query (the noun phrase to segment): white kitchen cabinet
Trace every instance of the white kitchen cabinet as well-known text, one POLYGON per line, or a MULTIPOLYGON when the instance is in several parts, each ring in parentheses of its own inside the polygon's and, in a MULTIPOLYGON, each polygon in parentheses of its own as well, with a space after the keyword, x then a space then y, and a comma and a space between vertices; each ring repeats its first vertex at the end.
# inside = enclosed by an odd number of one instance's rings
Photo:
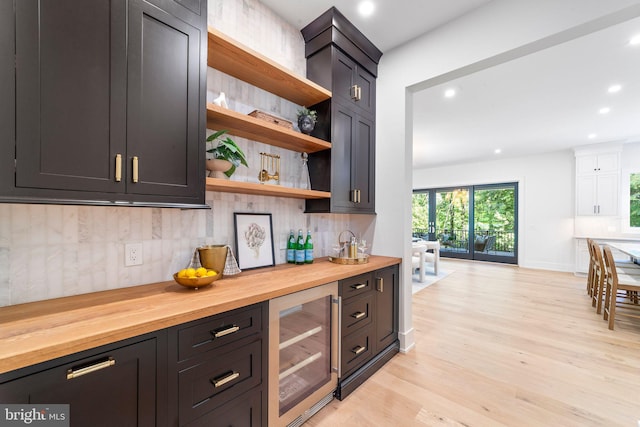
POLYGON ((620 170, 620 152, 612 152, 580 155, 576 154, 576 216, 613 216, 618 215, 620 170))

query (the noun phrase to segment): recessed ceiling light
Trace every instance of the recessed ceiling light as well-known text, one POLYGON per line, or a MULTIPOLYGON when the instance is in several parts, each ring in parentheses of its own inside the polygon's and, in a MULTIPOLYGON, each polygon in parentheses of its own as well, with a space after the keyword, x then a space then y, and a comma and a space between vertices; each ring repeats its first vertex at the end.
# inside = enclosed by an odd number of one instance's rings
POLYGON ((622 87, 622 86, 618 84, 614 84, 608 88, 608 92, 611 93, 616 93, 620 91, 622 87))
POLYGON ((632 37, 629 42, 630 45, 640 45, 640 34, 639 34, 632 37))
POLYGON ((603 107, 605 108, 601 108, 599 111, 600 114, 606 114, 610 112, 612 110, 608 107, 603 107))
POLYGON ((361 15, 365 17, 372 15, 375 9, 375 4, 371 1, 362 1, 358 6, 358 10, 361 15))
POLYGON ((495 149, 494 152, 495 154, 499 154, 501 153, 501 149, 497 148, 499 149, 495 149))
POLYGON ((451 98, 455 96, 456 94, 456 90, 452 88, 445 90, 444 95, 447 98, 451 98))
POLYGON ((589 140, 590 139, 594 139, 598 136, 596 135, 598 134, 592 133, 587 136, 589 140))

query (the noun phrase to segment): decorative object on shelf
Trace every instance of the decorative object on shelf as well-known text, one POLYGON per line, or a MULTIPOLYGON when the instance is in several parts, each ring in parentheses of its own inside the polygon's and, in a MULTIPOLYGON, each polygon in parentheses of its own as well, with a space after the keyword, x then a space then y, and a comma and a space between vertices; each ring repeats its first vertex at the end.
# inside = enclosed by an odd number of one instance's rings
POLYGON ((208 142, 213 142, 217 141, 217 146, 206 151, 213 154, 214 159, 220 159, 229 161, 231 163, 231 167, 227 170, 223 172, 229 178, 241 164, 247 167, 248 165, 245 155, 238 145, 230 138, 228 136, 224 139, 220 138, 229 131, 225 130, 221 130, 209 136, 206 140, 208 142))
POLYGON ((228 170, 230 170, 233 165, 230 161, 222 159, 206 159, 206 170, 209 171, 209 176, 217 178, 227 178, 225 174, 228 170))
POLYGON ((289 129, 293 129, 293 125, 292 122, 274 115, 263 112, 258 110, 255 110, 248 114, 248 115, 267 122, 289 129))
POLYGON ((219 96, 215 99, 213 100, 213 104, 224 108, 228 108, 228 106, 225 94, 224 92, 221 92, 219 96))
POLYGON ((301 132, 308 135, 312 132, 315 127, 317 120, 317 112, 314 110, 310 110, 305 107, 297 112, 298 122, 298 126, 301 132))
POLYGON ((275 265, 273 238, 272 221, 271 214, 267 213, 234 213, 235 240, 237 251, 237 258, 240 269, 249 269, 275 265))
POLYGON ((261 161, 261 168, 258 177, 259 181, 264 184, 266 182, 272 179, 276 181, 277 184, 280 184, 280 156, 266 153, 260 151, 261 161))
POLYGON ((302 161, 301 170, 299 176, 299 180, 298 187, 302 189, 309 190, 313 189, 311 187, 309 171, 308 166, 308 154, 304 151, 301 155, 302 161))
POLYGON ((334 256, 329 256, 329 261, 334 263, 347 265, 364 264, 369 262, 369 255, 365 253, 366 249, 366 241, 362 240, 358 242, 354 233, 349 230, 345 230, 339 234, 338 243, 333 245, 334 256), (360 246, 361 251, 357 251, 360 246))

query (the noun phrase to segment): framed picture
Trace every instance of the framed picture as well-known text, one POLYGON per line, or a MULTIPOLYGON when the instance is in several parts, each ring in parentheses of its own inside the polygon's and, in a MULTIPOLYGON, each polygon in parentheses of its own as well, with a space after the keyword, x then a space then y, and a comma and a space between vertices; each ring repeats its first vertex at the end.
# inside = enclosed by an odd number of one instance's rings
POLYGON ((235 240, 237 251, 237 259, 240 270, 249 269, 275 265, 272 220, 271 214, 267 213, 234 213, 235 240))

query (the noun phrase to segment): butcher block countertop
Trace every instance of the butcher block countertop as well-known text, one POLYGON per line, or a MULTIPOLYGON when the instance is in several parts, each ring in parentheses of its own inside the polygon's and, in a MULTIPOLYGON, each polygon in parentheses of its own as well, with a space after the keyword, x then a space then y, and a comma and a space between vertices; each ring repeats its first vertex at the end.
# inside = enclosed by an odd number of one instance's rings
POLYGON ((227 276, 206 287, 195 290, 183 287, 173 281, 163 282, 4 307, 0 307, 0 373, 6 372, 89 349, 253 304, 266 301, 274 298, 400 263, 402 259, 393 257, 371 256, 368 264, 342 265, 329 262, 327 258, 317 258, 313 264, 300 266, 287 264, 243 272, 235 276, 227 276))

